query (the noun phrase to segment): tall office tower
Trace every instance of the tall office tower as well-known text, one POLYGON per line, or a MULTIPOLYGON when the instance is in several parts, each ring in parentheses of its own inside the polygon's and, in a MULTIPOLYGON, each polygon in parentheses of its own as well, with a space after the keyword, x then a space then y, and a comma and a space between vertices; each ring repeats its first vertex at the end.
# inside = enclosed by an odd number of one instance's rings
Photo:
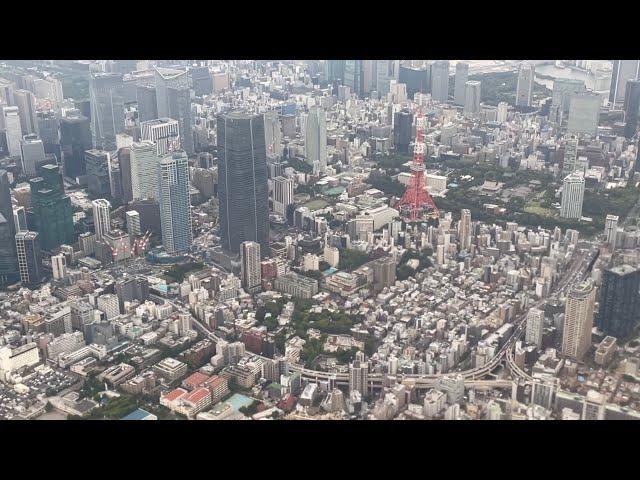
POLYGON ((348 86, 356 95, 361 96, 362 94, 362 60, 344 60, 344 72, 343 85, 348 86))
POLYGON ((593 314, 596 291, 591 280, 587 280, 577 285, 573 286, 567 296, 564 321, 563 332, 562 346, 561 350, 562 354, 576 360, 581 360, 584 355, 588 350, 591 344, 591 331, 593 327, 593 314))
POLYGON ((28 229, 26 214, 26 209, 22 206, 13 206, 13 220, 16 232, 29 230, 28 229))
POLYGON ((119 149, 117 153, 122 185, 123 202, 126 203, 130 202, 133 198, 132 180, 131 171, 131 147, 125 147, 119 149))
POLYGON ((612 73, 611 84, 609 94, 609 104, 613 107, 621 105, 624 102, 626 86, 628 81, 638 79, 640 75, 640 60, 614 60, 612 73))
POLYGON ((154 72, 156 89, 157 111, 157 118, 175 118, 170 116, 170 109, 167 89, 171 88, 190 88, 189 76, 187 70, 182 70, 167 68, 155 67, 154 72))
POLYGON ((156 152, 156 144, 147 141, 132 144, 130 152, 131 168, 131 182, 133 199, 158 199, 158 175, 160 159, 156 152))
POLYGON ((604 232, 606 240, 605 241, 610 245, 611 249, 615 249, 616 243, 616 239, 618 223, 619 217, 615 215, 609 214, 606 216, 604 232))
POLYGON ((218 117, 217 131, 219 164, 218 169, 218 188, 220 233, 223 249, 238 254, 241 242, 251 240, 260 243, 262 251, 269 252, 269 224, 266 149, 264 143, 264 116, 235 111, 218 117))
POLYGON ((566 141, 564 154, 563 161, 563 166, 562 175, 566 177, 568 175, 573 173, 576 169, 578 146, 579 143, 578 138, 572 137, 566 141))
POLYGON ((138 119, 140 123, 158 118, 157 101, 155 86, 145 85, 138 85, 136 89, 138 119))
POLYGON ((251 293, 258 293, 261 289, 261 263, 260 244, 252 241, 245 241, 240 246, 241 274, 242 285, 246 292, 251 293))
POLYGON ((166 251, 170 254, 185 252, 191 247, 193 237, 192 233, 191 210, 189 191, 189 178, 188 157, 184 151, 176 151, 161 158, 160 162, 158 182, 158 196, 162 233, 162 240, 166 251))
MULTIPOLYGON (((376 90, 381 97, 382 97, 388 94, 390 90, 390 80, 399 80, 399 73, 400 65, 398 60, 376 60, 376 90)), ((425 91, 430 87, 425 84, 425 91)))
POLYGON ((531 106, 533 96, 533 92, 535 72, 535 68, 533 64, 526 62, 520 64, 518 75, 516 95, 516 106, 531 106))
POLYGON ((356 360, 349 365, 349 392, 358 391, 364 397, 368 392, 368 368, 369 366, 367 362, 363 362, 356 360))
POLYGON ((293 179, 278 176, 273 179, 273 212, 286 218, 287 209, 289 205, 293 204, 294 184, 293 179))
POLYGON ((434 62, 431 67, 431 93, 433 100, 441 102, 447 102, 449 95, 449 80, 450 66, 448 60, 434 62))
POLYGON ((96 149, 116 150, 116 135, 125 132, 124 86, 122 74, 112 73, 100 73, 91 75, 89 85, 91 120, 91 130, 93 137, 93 144, 96 149))
POLYGON ((626 88, 624 105, 625 113, 625 137, 629 139, 633 137, 636 131, 638 124, 638 118, 640 106, 640 81, 636 80, 631 80, 627 82, 626 88))
POLYGON ((572 133, 581 133, 593 136, 597 135, 601 99, 599 95, 591 92, 576 94, 572 95, 570 102, 569 115, 567 127, 567 132, 572 133))
POLYGON ((36 111, 35 95, 31 92, 27 90, 14 90, 14 99, 15 105, 19 110, 20 123, 23 135, 38 133, 38 127, 36 111))
POLYGON ((361 60, 361 81, 362 89, 361 96, 369 96, 373 90, 375 92, 375 86, 377 81, 376 66, 376 61, 372 60, 361 60))
POLYGON ((409 154, 409 147, 411 143, 411 139, 413 119, 413 114, 407 109, 405 109, 394 113, 394 125, 393 129, 394 141, 394 147, 397 153, 405 154, 409 154))
POLYGON ((597 327, 606 334, 619 338, 623 338, 629 335, 636 325, 640 311, 640 270, 625 264, 604 270, 599 300, 599 309, 596 321, 597 327))
POLYGON ((282 131, 279 116, 277 111, 273 110, 264 114, 265 130, 265 143, 267 151, 267 157, 269 158, 276 159, 282 156, 283 151, 282 140, 282 131))
POLYGON ((465 86, 468 80, 469 63, 457 62, 455 70, 454 95, 454 103, 458 105, 465 105, 466 92, 465 91, 465 86))
POLYGON ((15 242, 16 226, 13 220, 13 211, 11 199, 11 192, 8 172, 0 168, 0 285, 12 283, 18 280, 17 269, 16 249, 15 242))
POLYGON ((5 131, 7 149, 9 157, 20 157, 20 142, 22 139, 22 131, 21 127, 18 107, 11 106, 9 107, 2 107, 3 122, 5 131))
POLYGON ((405 84, 408 98, 413 99, 416 93, 426 93, 428 90, 427 80, 428 80, 427 70, 424 66, 414 67, 410 65, 401 65, 399 68, 399 82, 405 84))
POLYGON ((110 194, 109 169, 110 154, 102 150, 93 149, 85 151, 85 160, 87 180, 88 191, 95 196, 104 196, 110 194))
POLYGON ((131 237, 141 236, 142 232, 140 214, 135 210, 130 210, 125 213, 127 231, 131 237))
POLYGON ((189 156, 194 154, 194 140, 192 124, 191 102, 190 91, 188 88, 175 88, 171 87, 167 89, 169 110, 169 117, 178 120, 181 147, 189 156))
POLYGON ((15 236, 19 272, 22 284, 31 286, 36 285, 41 282, 43 278, 41 249, 39 242, 39 237, 37 232, 27 231, 25 232, 18 232, 15 236))
POLYGON ((464 115, 474 115, 480 113, 481 81, 468 81, 465 85, 464 115))
POLYGON ((21 167, 24 174, 31 177, 36 175, 36 167, 43 164, 46 160, 44 148, 42 140, 38 139, 36 135, 25 135, 20 145, 21 147, 21 167))
POLYGON ((328 60, 326 63, 327 72, 326 74, 328 83, 332 84, 336 83, 339 84, 343 84, 344 80, 345 66, 346 60, 328 60))
POLYGON ((582 215, 582 210, 585 186, 585 179, 580 173, 573 173, 564 177, 561 201, 561 206, 560 217, 563 218, 579 219, 582 215))
POLYGON ((61 158, 60 145, 60 120, 53 111, 39 111, 37 115, 38 128, 39 136, 43 143, 45 154, 53 154, 59 159, 61 158))
POLYGON ((92 201, 93 216, 96 239, 101 241, 104 234, 109 233, 111 229, 111 218, 110 213, 111 205, 109 201, 105 199, 97 199, 92 201))
POLYGON ((190 68, 189 73, 191 76, 191 83, 193 86, 194 94, 199 97, 206 95, 211 95, 213 91, 213 82, 209 68, 210 67, 204 66, 202 67, 194 67, 190 68))
POLYGON ((551 121, 556 123, 561 124, 569 111, 571 97, 575 94, 586 92, 586 87, 583 80, 565 79, 559 78, 554 80, 552 96, 552 104, 551 104, 549 117, 551 121))
POLYGON ((501 123, 505 123, 507 121, 508 111, 508 103, 504 102, 499 102, 497 108, 497 122, 501 123))
POLYGON ((86 174, 85 155, 85 151, 92 149, 92 138, 89 118, 82 116, 73 116, 60 119, 60 140, 63 162, 63 170, 65 176, 73 179, 86 174))
POLYGON ((326 125, 326 119, 324 109, 318 106, 314 106, 310 108, 305 130, 305 149, 306 161, 312 165, 318 162, 318 167, 320 171, 324 171, 327 165, 327 148, 326 125))
POLYGON ((461 209, 461 218, 458 225, 458 234, 460 242, 460 250, 469 250, 471 243, 472 236, 471 221, 471 214, 470 210, 466 209, 461 209))
POLYGON ((526 327, 525 339, 527 343, 535 344, 537 348, 541 348, 542 342, 544 323, 544 311, 537 308, 531 308, 527 314, 526 327))
POLYGON ((31 200, 33 212, 34 228, 40 235, 40 245, 44 250, 51 251, 63 244, 73 244, 75 240, 73 222, 73 215, 70 198, 65 194, 63 181, 57 165, 50 164, 42 166, 38 172, 39 177, 32 178, 29 182, 31 187, 31 200))
POLYGON ((13 96, 15 88, 15 84, 10 81, 0 77, 0 104, 2 104, 10 106, 14 105, 14 100, 13 96))
POLYGON ((67 275, 66 257, 63 253, 57 255, 53 255, 51 258, 53 277, 56 281, 64 278, 67 275))
POLYGON ((140 123, 141 129, 141 140, 154 142, 156 145, 156 152, 158 156, 162 156, 172 151, 180 150, 180 139, 178 121, 168 118, 160 118, 140 123))
POLYGON ((33 92, 38 99, 47 100, 51 102, 53 107, 59 107, 64 98, 62 85, 61 81, 55 78, 49 77, 45 79, 34 79, 34 86, 35 88, 33 92))

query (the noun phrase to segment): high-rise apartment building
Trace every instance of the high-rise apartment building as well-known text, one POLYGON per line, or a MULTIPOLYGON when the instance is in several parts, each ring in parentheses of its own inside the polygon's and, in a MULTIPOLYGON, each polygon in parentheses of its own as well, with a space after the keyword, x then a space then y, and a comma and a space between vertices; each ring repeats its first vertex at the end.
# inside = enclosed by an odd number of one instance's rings
POLYGON ((320 171, 324 171, 327 164, 327 149, 326 126, 326 116, 323 108, 318 106, 314 106, 310 108, 305 129, 305 153, 307 162, 313 165, 317 164, 320 171))
POLYGON ((590 279, 572 287, 567 296, 564 320, 562 346, 561 353, 575 360, 581 360, 590 347, 591 343, 591 331, 593 327, 593 313, 596 293, 595 288, 590 279))
POLYGON ((249 293, 256 293, 260 291, 261 287, 261 252, 259 243, 251 241, 245 241, 240 246, 241 277, 243 288, 249 293))
POLYGON ((130 160, 131 182, 132 195, 134 200, 143 199, 158 199, 158 175, 160 159, 157 153, 157 146, 152 142, 148 141, 144 141, 133 144, 130 149, 130 160))
POLYGON ((269 251, 269 226, 267 170, 263 115, 254 115, 238 111, 218 116, 217 130, 219 163, 218 170, 218 186, 220 235, 223 248, 227 251, 238 253, 242 242, 250 240, 260 243, 262 251, 269 251))
POLYGON ((537 348, 541 348, 544 324, 544 311, 537 308, 531 308, 527 314, 525 339, 527 343, 535 344, 537 348))
POLYGON ((103 235, 109 233, 111 229, 111 215, 110 213, 111 205, 107 199, 97 199, 92 201, 93 216, 96 239, 102 241, 103 235))
POLYGON ((273 212, 286 218, 288 206, 293 203, 294 185, 293 179, 279 176, 272 179, 273 191, 272 189, 273 201, 273 212))
POLYGON ((470 210, 466 209, 461 209, 461 217, 460 221, 458 225, 458 233, 460 241, 460 246, 461 250, 469 250, 471 243, 471 214, 470 210))
POLYGON ((159 167, 158 190, 158 201, 160 209, 160 214, 162 233, 162 240, 166 251, 171 254, 186 252, 191 246, 193 238, 191 218, 191 209, 189 191, 188 157, 184 151, 176 151, 161 158, 159 167))
POLYGON ((585 178, 579 173, 572 173, 566 177, 563 181, 560 216, 562 218, 566 218, 577 219, 581 218, 585 187, 585 178))

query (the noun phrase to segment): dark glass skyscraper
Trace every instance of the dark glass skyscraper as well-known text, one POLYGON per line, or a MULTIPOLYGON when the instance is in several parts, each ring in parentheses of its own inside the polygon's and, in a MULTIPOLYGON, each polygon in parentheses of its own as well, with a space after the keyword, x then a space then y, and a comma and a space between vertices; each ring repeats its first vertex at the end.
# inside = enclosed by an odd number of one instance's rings
POLYGON ((15 235, 16 231, 13 219, 13 214, 10 191, 10 185, 7 171, 0 169, 0 286, 9 283, 13 283, 19 279, 18 274, 15 244, 15 235))
POLYGON ((98 197, 108 196, 111 192, 110 186, 109 163, 109 153, 105 151, 92 149, 85 152, 85 157, 88 191, 92 194, 98 197))
POLYGON ((627 336, 633 329, 639 314, 640 302, 640 271, 628 265, 621 265, 604 271, 602 281, 599 304, 599 310, 596 324, 605 334, 614 336, 619 338, 627 336))
POLYGON ((409 110, 402 110, 394 114, 394 145, 397 153, 408 154, 409 152, 409 146, 411 142, 413 115, 409 110))
POLYGON ((30 231, 24 231, 16 234, 15 238, 21 283, 28 286, 33 286, 42 282, 43 276, 41 249, 39 242, 39 233, 30 231))
POLYGON ((101 73, 90 76, 89 88, 91 107, 91 126, 94 147, 107 150, 112 150, 116 148, 116 135, 125 131, 124 86, 122 74, 112 73, 101 73))
POLYGON ((624 103, 625 113, 625 138, 632 138, 636 131, 638 123, 638 118, 640 106, 640 80, 629 80, 626 85, 625 99, 624 103))
POLYGON ((40 245, 42 249, 51 251, 63 244, 72 244, 74 240, 74 232, 71 200, 65 193, 62 177, 57 165, 49 164, 41 167, 38 172, 40 176, 30 180, 32 209, 33 210, 34 228, 40 235, 40 245))
POLYGON ((68 117, 60 119, 60 142, 63 159, 63 168, 65 177, 74 178, 85 174, 86 170, 84 152, 92 148, 92 142, 89 118, 82 116, 68 117))
POLYGON ((415 67, 408 65, 401 65, 399 71, 399 82, 406 85, 407 96, 409 99, 413 99, 416 93, 428 93, 430 86, 428 83, 427 67, 415 67))
POLYGON ((241 243, 245 241, 255 241, 261 244, 261 251, 269 252, 269 220, 266 152, 264 130, 264 115, 254 115, 242 112, 232 112, 218 116, 217 134, 218 138, 219 173, 218 187, 219 201, 220 235, 223 248, 228 251, 239 253, 241 243))
POLYGON ((155 86, 143 85, 139 85, 136 90, 137 96, 137 109, 139 122, 149 121, 158 118, 156 91, 155 86))

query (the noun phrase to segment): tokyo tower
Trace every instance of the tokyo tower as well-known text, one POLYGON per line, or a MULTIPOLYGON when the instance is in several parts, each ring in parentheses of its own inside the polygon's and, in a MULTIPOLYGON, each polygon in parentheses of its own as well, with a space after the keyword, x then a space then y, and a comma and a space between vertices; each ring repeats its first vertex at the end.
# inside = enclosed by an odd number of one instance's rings
POLYGON ((421 109, 416 118, 416 136, 414 146, 413 160, 410 168, 412 173, 409 183, 402 198, 396 205, 406 220, 415 221, 420 218, 429 210, 432 217, 439 218, 439 212, 432 198, 425 188, 424 173, 425 168, 424 163, 424 118, 421 109))

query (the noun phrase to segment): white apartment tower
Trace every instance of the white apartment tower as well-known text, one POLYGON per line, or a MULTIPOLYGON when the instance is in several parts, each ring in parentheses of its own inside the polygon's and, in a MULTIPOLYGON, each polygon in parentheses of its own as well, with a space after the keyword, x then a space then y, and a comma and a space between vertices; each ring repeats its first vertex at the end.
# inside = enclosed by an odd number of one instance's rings
POLYGON ((109 233, 111 229, 110 224, 110 213, 111 205, 107 199, 97 199, 92 201, 92 203, 96 240, 101 240, 105 234, 109 233))
POLYGON ((596 291, 591 280, 587 280, 572 288, 567 296, 564 321, 562 345, 561 353, 575 360, 581 360, 584 355, 591 346, 591 331, 593 327, 593 314, 596 291))
POLYGON ((241 266, 241 276, 243 288, 249 293, 255 293, 260 291, 261 287, 261 281, 260 244, 252 241, 246 241, 240 244, 241 266))
POLYGON ((578 173, 572 173, 563 179, 563 188, 562 192, 560 217, 565 218, 577 219, 581 218, 585 187, 585 181, 583 176, 578 173))

